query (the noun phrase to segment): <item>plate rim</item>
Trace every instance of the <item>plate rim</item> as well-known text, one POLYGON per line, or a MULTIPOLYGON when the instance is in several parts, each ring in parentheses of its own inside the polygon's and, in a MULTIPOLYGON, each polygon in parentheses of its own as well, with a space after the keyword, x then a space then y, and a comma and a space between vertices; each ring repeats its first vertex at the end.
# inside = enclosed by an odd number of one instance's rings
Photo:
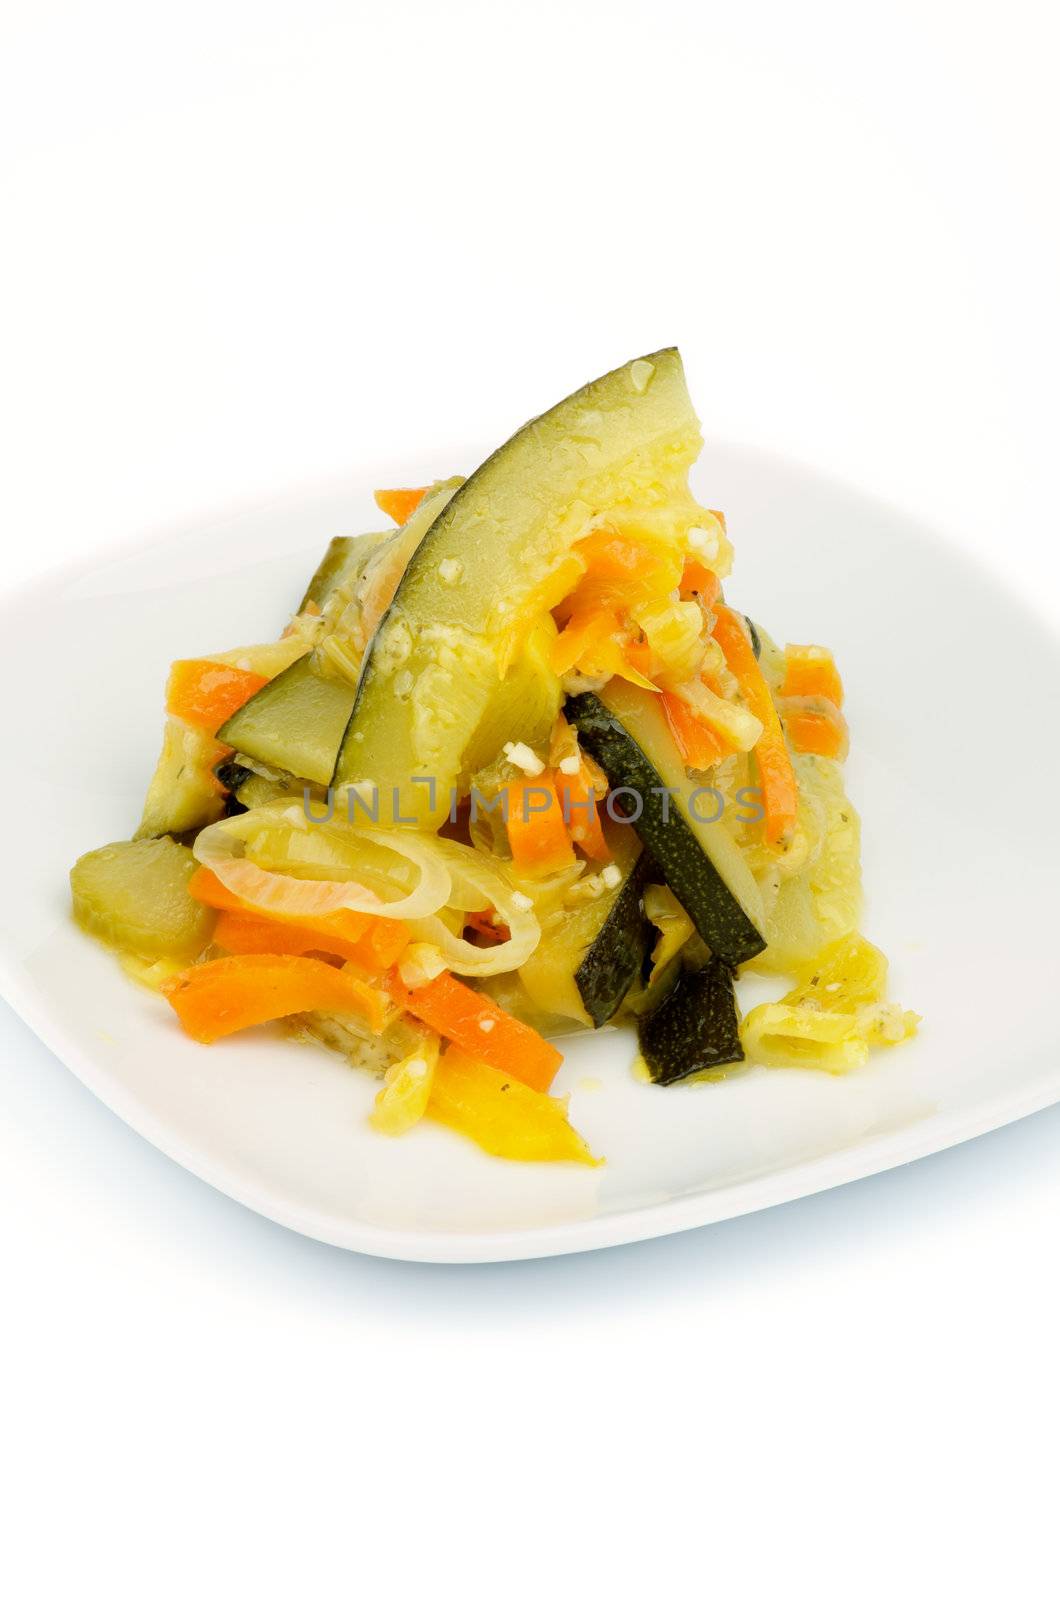
MULTIPOLYGON (((426 1264, 482 1264, 545 1258, 659 1238, 752 1213, 886 1172, 1001 1128, 1060 1102, 1060 1073, 1043 1075, 1017 1090, 1003 1090, 965 1107, 932 1112, 914 1126, 863 1137, 849 1146, 718 1187, 557 1224, 485 1230, 390 1228, 378 1223, 336 1218, 319 1209, 280 1199, 275 1191, 222 1159, 211 1159, 183 1140, 134 1093, 123 1089, 78 1041, 43 997, 17 957, 0 947, 0 995, 49 1050, 103 1105, 165 1156, 233 1201, 290 1230, 325 1244, 379 1258, 426 1264)), ((76 581, 104 565, 211 527, 354 489, 352 475, 326 477, 262 497, 245 496, 164 521, 7 587, 0 596, 0 614, 47 593, 56 583, 76 581)), ((940 524, 924 522, 917 512, 837 474, 784 452, 715 436, 707 446, 781 468, 789 473, 858 498, 916 528, 919 534, 992 583, 1055 650, 1060 643, 1060 621, 1038 609, 1014 584, 1008 571, 998 571, 940 524)))

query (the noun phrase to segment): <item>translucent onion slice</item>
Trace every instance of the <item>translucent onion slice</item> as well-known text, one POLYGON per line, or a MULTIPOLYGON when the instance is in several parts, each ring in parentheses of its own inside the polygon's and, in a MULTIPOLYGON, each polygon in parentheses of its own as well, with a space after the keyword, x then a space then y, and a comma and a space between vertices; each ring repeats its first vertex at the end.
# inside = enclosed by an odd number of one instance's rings
POLYGON ((453 886, 445 854, 437 847, 444 842, 403 828, 389 829, 373 825, 329 825, 347 846, 361 841, 368 846, 366 868, 378 880, 376 847, 382 847, 402 860, 395 872, 396 899, 388 899, 358 882, 299 878, 268 870, 245 858, 246 843, 266 829, 275 829, 292 807, 290 801, 272 803, 219 822, 201 831, 194 845, 194 854, 200 864, 210 869, 230 892, 259 910, 285 916, 323 916, 345 908, 400 920, 430 918, 446 904, 453 886), (408 893, 406 861, 418 869, 418 881, 408 893))
POLYGON ((514 970, 523 964, 536 947, 541 936, 540 925, 529 898, 516 890, 498 864, 490 862, 474 849, 451 840, 437 839, 436 843, 449 871, 452 884, 450 903, 463 905, 474 899, 484 900, 496 912, 496 920, 508 926, 510 937, 504 943, 481 947, 473 944, 451 930, 440 916, 432 915, 411 922, 415 939, 436 945, 448 968, 459 975, 483 977, 514 970))

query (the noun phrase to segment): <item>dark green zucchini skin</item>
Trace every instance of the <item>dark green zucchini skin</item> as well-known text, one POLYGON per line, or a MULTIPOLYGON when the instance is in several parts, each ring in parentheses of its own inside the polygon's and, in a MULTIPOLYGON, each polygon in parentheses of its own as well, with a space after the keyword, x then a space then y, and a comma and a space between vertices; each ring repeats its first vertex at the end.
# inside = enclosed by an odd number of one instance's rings
POLYGON ((568 720, 577 728, 581 744, 602 768, 613 788, 628 788, 642 799, 641 816, 632 822, 646 849, 653 856, 660 873, 690 917, 696 929, 713 954, 734 967, 764 951, 766 941, 735 898, 666 791, 666 785, 634 739, 595 694, 588 692, 569 698, 564 709, 568 720))
POLYGON ((252 770, 233 760, 226 760, 214 767, 214 774, 217 779, 228 792, 234 794, 245 781, 252 776, 252 770))
POLYGON ((595 940, 575 973, 575 982, 586 1011, 596 1028, 611 1020, 648 959, 654 931, 643 910, 643 893, 653 865, 648 852, 644 850, 627 878, 595 940))
POLYGON ((664 1001, 638 1024, 640 1050, 653 1082, 668 1085, 709 1069, 743 1061, 744 1053, 739 1036, 739 1016, 736 1004, 732 968, 714 956, 699 971, 684 971, 664 1001))
POLYGON ((756 660, 760 658, 761 652, 761 640, 754 623, 750 617, 746 616, 744 617, 750 635, 753 652, 756 660))

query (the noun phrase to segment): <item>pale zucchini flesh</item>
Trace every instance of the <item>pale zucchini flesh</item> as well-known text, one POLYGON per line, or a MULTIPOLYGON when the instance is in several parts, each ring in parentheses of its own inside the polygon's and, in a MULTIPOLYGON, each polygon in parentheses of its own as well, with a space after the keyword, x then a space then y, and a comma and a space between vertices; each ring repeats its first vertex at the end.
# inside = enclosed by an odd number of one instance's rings
POLYGON ((312 653, 308 653, 251 697, 218 731, 218 739, 254 760, 315 783, 328 784, 336 753, 354 701, 354 689, 344 680, 323 675, 316 666, 312 653))

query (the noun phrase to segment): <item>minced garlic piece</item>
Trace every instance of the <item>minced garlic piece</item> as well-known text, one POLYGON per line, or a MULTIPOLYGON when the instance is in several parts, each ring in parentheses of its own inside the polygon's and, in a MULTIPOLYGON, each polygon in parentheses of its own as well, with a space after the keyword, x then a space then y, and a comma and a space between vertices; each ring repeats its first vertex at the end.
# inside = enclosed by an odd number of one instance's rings
POLYGON ((605 888, 616 888, 621 881, 622 874, 618 866, 614 863, 610 863, 603 868, 601 875, 605 888))
POLYGON ((545 769, 545 764, 533 751, 529 746, 521 742, 516 743, 508 742, 503 746, 503 751, 510 763, 532 777, 540 775, 545 769))
POLYGON ((463 564, 458 558, 446 558, 439 563, 438 571, 441 581, 450 586, 456 585, 463 576, 463 564))
POLYGON ((570 776, 578 775, 581 763, 579 754, 573 754, 562 759, 559 763, 559 771, 565 775, 570 776))

